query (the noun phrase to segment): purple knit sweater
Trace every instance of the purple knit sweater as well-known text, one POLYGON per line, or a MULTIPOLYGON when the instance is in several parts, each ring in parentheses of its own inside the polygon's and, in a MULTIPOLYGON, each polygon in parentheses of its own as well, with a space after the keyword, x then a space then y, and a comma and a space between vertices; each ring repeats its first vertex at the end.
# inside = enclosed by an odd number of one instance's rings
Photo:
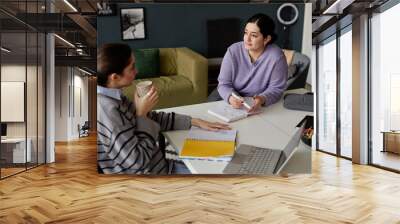
POLYGON ((245 48, 243 42, 238 42, 229 47, 223 59, 218 80, 218 91, 221 96, 226 102, 233 91, 242 96, 254 96, 258 95, 266 97, 266 102, 264 106, 267 106, 277 102, 281 97, 286 87, 288 68, 285 56, 280 48, 273 44, 268 44, 261 56, 252 64, 248 52, 245 48))

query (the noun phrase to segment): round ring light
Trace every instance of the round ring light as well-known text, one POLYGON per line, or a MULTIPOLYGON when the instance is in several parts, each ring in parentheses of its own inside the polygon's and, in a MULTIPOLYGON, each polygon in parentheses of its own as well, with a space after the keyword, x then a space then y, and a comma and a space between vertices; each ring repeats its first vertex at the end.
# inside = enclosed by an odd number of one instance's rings
POLYGON ((299 14, 298 9, 293 3, 283 3, 278 9, 277 14, 277 18, 280 23, 286 25, 291 25, 295 23, 297 21, 298 17, 299 14))

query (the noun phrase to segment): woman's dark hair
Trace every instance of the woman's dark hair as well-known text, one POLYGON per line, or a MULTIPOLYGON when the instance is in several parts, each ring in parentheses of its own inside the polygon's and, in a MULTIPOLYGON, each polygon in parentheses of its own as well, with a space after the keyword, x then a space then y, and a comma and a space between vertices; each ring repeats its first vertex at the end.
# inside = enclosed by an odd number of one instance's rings
POLYGON ((275 24, 273 20, 268 16, 264 14, 260 13, 253 15, 252 17, 247 20, 246 25, 249 23, 254 23, 259 27, 260 31, 260 32, 264 37, 265 39, 269 34, 271 37, 271 41, 268 43, 274 43, 277 38, 277 36, 274 31, 275 29, 275 24))
POLYGON ((132 55, 132 51, 129 45, 117 43, 111 43, 109 44, 105 44, 98 50, 97 59, 97 84, 105 87, 107 83, 108 76, 114 73, 121 74, 126 66, 130 63, 130 60, 132 55))

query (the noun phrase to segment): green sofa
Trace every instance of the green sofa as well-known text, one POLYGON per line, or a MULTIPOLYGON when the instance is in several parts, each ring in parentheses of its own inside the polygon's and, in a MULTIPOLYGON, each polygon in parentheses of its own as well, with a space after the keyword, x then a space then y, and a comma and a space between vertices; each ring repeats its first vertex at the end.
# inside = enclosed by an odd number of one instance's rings
POLYGON ((123 93, 132 100, 133 98, 138 81, 151 80, 158 90, 159 94, 159 101, 155 109, 165 108, 192 104, 201 103, 206 101, 207 97, 208 73, 208 63, 206 58, 195 52, 185 47, 180 48, 159 48, 160 66, 160 77, 154 78, 139 79, 134 81, 131 86, 124 88, 123 93))

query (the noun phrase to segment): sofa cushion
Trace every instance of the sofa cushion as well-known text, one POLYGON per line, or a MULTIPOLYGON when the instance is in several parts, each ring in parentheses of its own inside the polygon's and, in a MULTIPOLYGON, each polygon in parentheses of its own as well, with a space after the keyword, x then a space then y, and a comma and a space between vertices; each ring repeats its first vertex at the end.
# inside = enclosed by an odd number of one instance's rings
POLYGON ((134 50, 134 53, 136 61, 136 69, 138 70, 138 74, 136 75, 136 79, 150 78, 155 77, 159 77, 160 71, 159 49, 136 49, 138 50, 134 50))
POLYGON ((177 73, 177 65, 176 61, 177 53, 175 48, 161 48, 159 49, 160 61, 160 74, 163 76, 167 76, 176 75, 177 73))
POLYGON ((193 91, 193 88, 192 83, 189 79, 184 76, 174 75, 176 76, 161 77, 156 81, 156 85, 160 91, 159 90, 160 96, 162 96, 173 97, 169 100, 179 101, 182 98, 187 97, 187 95, 192 95, 193 91))
POLYGON ((131 85, 123 90, 124 94, 131 99, 133 99, 136 85, 139 81, 149 80, 153 81, 154 85, 158 88, 160 97, 155 109, 179 106, 205 102, 207 95, 207 59, 191 50, 183 47, 183 48, 159 48, 160 64, 160 76, 157 78, 147 78, 139 80, 135 80, 131 85))
POLYGON ((158 89, 159 97, 159 104, 156 105, 156 108, 163 108, 172 106, 183 105, 188 104, 193 97, 193 87, 192 83, 189 79, 184 76, 174 75, 176 76, 162 76, 158 78, 154 78, 139 80, 135 80, 132 85, 123 89, 123 93, 129 98, 133 101, 133 95, 135 91, 136 85, 139 81, 150 80, 153 82, 154 86, 158 89))

